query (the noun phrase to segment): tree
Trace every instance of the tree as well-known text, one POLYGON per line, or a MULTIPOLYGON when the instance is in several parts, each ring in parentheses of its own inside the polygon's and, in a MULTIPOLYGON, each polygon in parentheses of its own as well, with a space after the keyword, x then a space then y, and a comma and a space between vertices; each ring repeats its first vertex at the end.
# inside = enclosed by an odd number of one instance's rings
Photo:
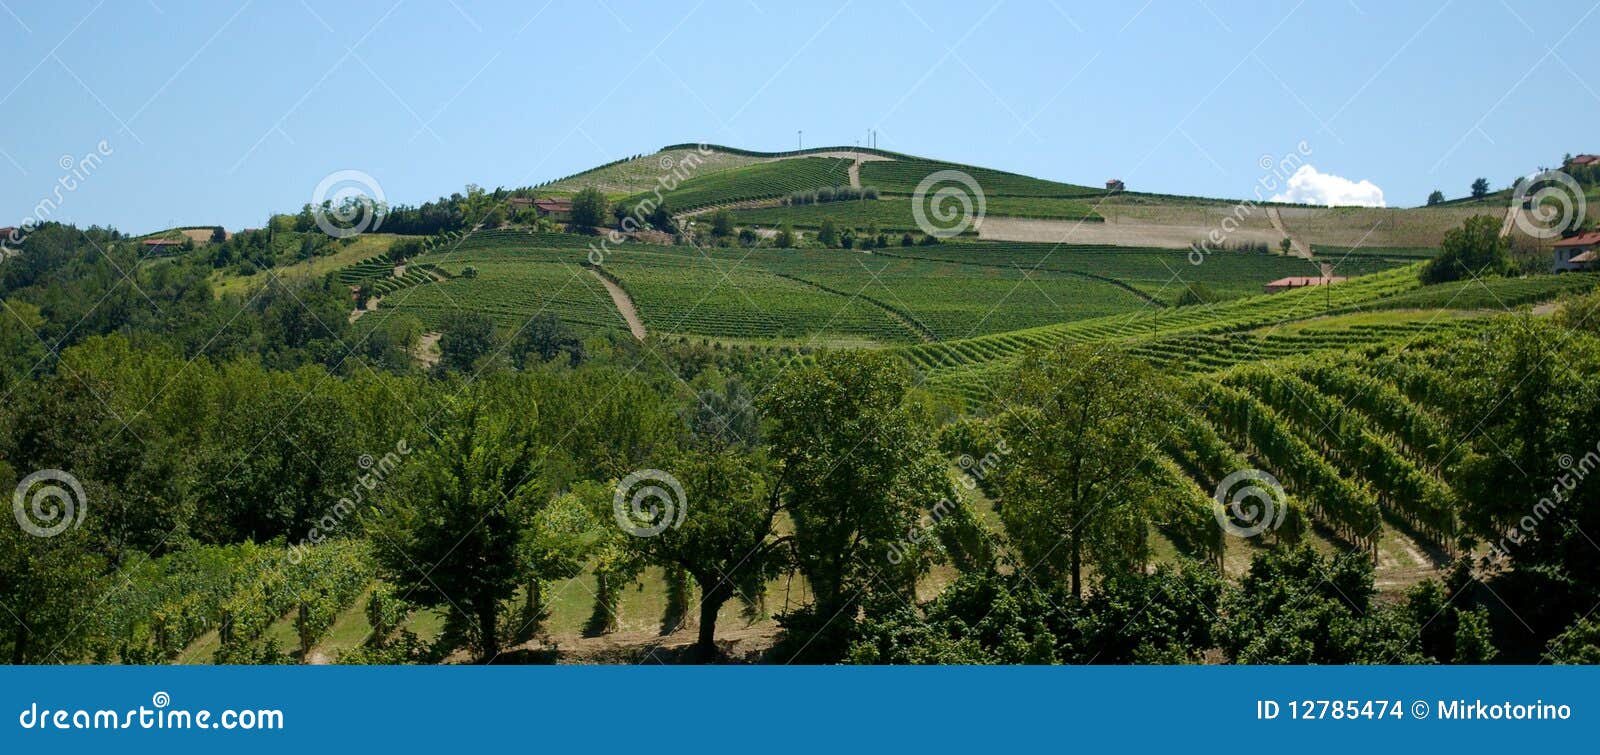
POLYGON ((1083 563, 1094 560, 1104 571, 1132 568, 1147 558, 1146 532, 1158 514, 1158 491, 1143 470, 1160 455, 1156 446, 1165 434, 1170 386, 1147 363, 1124 354, 1089 346, 1074 346, 1050 352, 1036 352, 1023 359, 997 422, 1001 432, 1015 450, 994 476, 1002 505, 1001 520, 1029 569, 1056 583, 1070 579, 1072 596, 1081 597, 1083 563))
POLYGON ((605 224, 608 213, 609 203, 604 194, 596 187, 588 187, 581 190, 573 197, 570 217, 572 225, 585 228, 599 228, 605 224))
POLYGON ((1284 255, 1288 255, 1292 248, 1292 241, 1289 237, 1285 237, 1280 240, 1279 245, 1280 253, 1284 255))
POLYGON ((1504 275, 1512 269, 1508 241, 1500 236, 1500 221, 1490 216, 1475 216, 1466 220, 1462 227, 1447 231, 1441 241, 1441 253, 1422 268, 1420 276, 1423 283, 1430 284, 1486 275, 1504 275))
POLYGON ((1477 199, 1482 199, 1488 194, 1490 187, 1488 179, 1480 177, 1473 181, 1470 188, 1472 198, 1477 199))
POLYGON ((1179 307, 1213 303, 1223 299, 1203 283, 1185 283, 1182 291, 1174 301, 1173 305, 1179 307))
MULTIPOLYGON (((105 561, 90 551, 86 527, 71 527, 52 537, 38 537, 28 533, 11 520, 0 525, 0 596, 4 594, 8 620, 0 624, 12 630, 0 636, 0 648, 6 651, 2 657, 12 664, 41 663, 64 663, 77 661, 90 637, 82 625, 99 604, 99 576, 105 569, 105 561)), ((0 484, 9 492, 17 483, 17 475, 0 459, 0 484)), ((38 524, 54 526, 55 522, 38 524)))
POLYGON ((1427 662, 1418 643, 1419 629, 1405 608, 1374 606, 1373 564, 1362 550, 1325 558, 1308 546, 1272 549, 1255 556, 1243 581, 1224 598, 1217 635, 1220 647, 1231 662, 1253 664, 1386 664, 1427 662))
POLYGON ((734 231, 734 223, 732 213, 725 208, 720 209, 713 213, 711 221, 712 225, 711 233, 713 237, 720 238, 730 237, 734 231))
POLYGON ((494 352, 496 344, 494 321, 486 315, 476 312, 458 312, 450 315, 443 324, 439 344, 441 356, 440 365, 447 369, 463 372, 471 371, 480 360, 494 352))
POLYGON ((666 200, 664 199, 656 204, 646 218, 650 226, 656 230, 668 233, 676 232, 676 224, 668 208, 666 200))
POLYGON ((1428 207, 1441 204, 1445 201, 1445 197, 1442 191, 1438 190, 1434 190, 1428 195, 1427 202, 1428 207))
POLYGON ((817 235, 817 240, 826 247, 833 248, 839 243, 839 236, 837 227, 831 219, 823 219, 817 235))
POLYGON ((387 251, 387 256, 390 261, 396 264, 400 264, 421 254, 426 250, 426 246, 422 239, 410 237, 398 239, 391 243, 387 251))
POLYGON ((796 244, 796 237, 791 225, 785 224, 780 227, 774 240, 774 246, 778 248, 794 248, 796 244))
POLYGON ((520 370, 532 364, 547 362, 565 354, 568 366, 576 367, 584 359, 585 353, 583 342, 569 326, 554 315, 543 313, 534 316, 517 335, 508 350, 508 356, 520 370))
POLYGON ((768 439, 771 454, 783 471, 779 491, 794 529, 796 564, 816 596, 812 606, 789 617, 785 624, 815 659, 835 658, 843 651, 856 620, 858 596, 871 591, 896 590, 909 596, 917 575, 929 568, 925 558, 905 557, 895 563, 890 550, 917 527, 919 517, 956 495, 933 441, 931 415, 925 404, 911 399, 911 377, 904 363, 886 354, 863 352, 826 352, 812 366, 788 372, 764 397, 763 412, 771 421, 768 439))
POLYGON ((383 497, 379 516, 374 518, 376 555, 388 580, 421 605, 447 608, 447 621, 462 629, 485 663, 499 656, 501 602, 513 597, 523 573, 524 547, 537 512, 546 504, 536 473, 542 450, 535 442, 536 408, 514 380, 489 377, 466 389, 449 418, 435 429, 440 439, 408 460, 396 482, 383 497))
POLYGON ((731 599, 739 595, 752 603, 764 592, 766 582, 779 575, 786 538, 774 537, 774 527, 780 508, 779 487, 768 484, 749 455, 733 447, 688 453, 672 467, 684 487, 685 505, 692 507, 679 527, 670 527, 653 536, 631 538, 631 544, 653 561, 669 569, 676 567, 686 571, 701 591, 696 654, 703 661, 716 657, 715 630, 719 610, 731 599))

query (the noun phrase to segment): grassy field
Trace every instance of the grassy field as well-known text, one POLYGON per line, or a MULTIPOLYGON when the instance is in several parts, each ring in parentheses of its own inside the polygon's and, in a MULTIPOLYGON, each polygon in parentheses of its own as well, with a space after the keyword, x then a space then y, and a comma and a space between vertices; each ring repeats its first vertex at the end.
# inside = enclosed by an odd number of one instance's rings
MULTIPOLYGON (((336 253, 276 268, 275 274, 286 280, 316 278, 382 253, 400 236, 392 234, 367 233, 352 237, 346 242, 341 243, 336 253)), ((211 280, 214 292, 219 296, 231 293, 246 294, 269 279, 270 273, 259 272, 251 276, 218 273, 213 273, 211 280)))

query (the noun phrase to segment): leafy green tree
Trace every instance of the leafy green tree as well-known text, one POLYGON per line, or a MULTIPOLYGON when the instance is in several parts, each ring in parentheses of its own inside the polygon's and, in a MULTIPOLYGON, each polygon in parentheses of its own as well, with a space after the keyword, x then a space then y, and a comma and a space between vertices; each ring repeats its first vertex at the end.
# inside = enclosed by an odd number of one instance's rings
POLYGON ((1081 598, 1083 565, 1090 560, 1107 570, 1134 568, 1148 557, 1147 530, 1160 514, 1159 492, 1144 468, 1159 456, 1157 445, 1165 434, 1170 387, 1147 363, 1117 352, 1087 345, 1031 354, 1023 360, 997 421, 1002 435, 1016 449, 994 475, 1002 503, 1001 519, 1027 567, 1052 584, 1070 580, 1071 594, 1081 598))
POLYGON ((734 220, 731 212, 724 208, 714 212, 711 219, 712 226, 711 231, 712 236, 716 238, 726 238, 732 236, 734 232, 734 220))
POLYGON ((992 570, 962 575, 925 606, 912 606, 897 598, 887 598, 885 609, 869 611, 844 657, 854 664, 1048 664, 1060 661, 1056 649, 1068 618, 1052 599, 1020 574, 1002 575, 992 570))
POLYGON ((716 657, 715 631, 720 608, 737 595, 752 603, 764 593, 766 581, 779 575, 787 540, 773 535, 780 504, 779 489, 770 487, 762 473, 747 454, 734 448, 717 450, 691 452, 674 464, 675 475, 683 485, 687 512, 681 525, 652 536, 632 538, 630 544, 651 560, 669 569, 676 567, 688 573, 700 591, 696 655, 704 661, 716 657))
POLYGON ((839 232, 834 222, 830 219, 824 219, 821 224, 817 237, 818 241, 826 247, 832 248, 838 245, 839 241, 839 232))
POLYGON ((1591 616, 1577 621, 1550 642, 1547 649, 1546 656, 1551 663, 1565 664, 1600 665, 1600 618, 1591 616))
POLYGON ((1490 216, 1475 216, 1466 220, 1462 227, 1447 231, 1441 241, 1441 253, 1423 267, 1420 276, 1423 283, 1430 284, 1486 275, 1504 275, 1513 267, 1507 241, 1499 235, 1500 221, 1490 216))
POLYGON ((1483 199, 1489 192, 1490 186, 1487 179, 1480 177, 1473 181, 1470 188, 1472 198, 1477 199, 1483 199))
POLYGON ((789 224, 785 224, 780 227, 774 240, 774 246, 778 248, 794 248, 796 244, 796 237, 792 228, 789 224))
MULTIPOLYGON (((101 573, 105 567, 104 560, 89 550, 86 530, 82 527, 51 537, 34 537, 8 521, 0 529, 0 590, 10 613, 1 625, 9 628, 0 641, 11 664, 78 662, 89 638, 83 623, 98 606, 101 573)), ((9 491, 15 483, 13 479, 5 487, 9 491)))
POLYGON ((420 450, 403 466, 400 477, 384 496, 380 515, 374 518, 376 554, 386 580, 401 588, 419 605, 447 609, 447 621, 463 630, 482 660, 489 663, 499 655, 502 602, 512 598, 525 575, 527 541, 537 513, 547 502, 536 473, 543 449, 536 443, 537 409, 513 380, 489 377, 472 384, 457 401, 452 414, 435 429, 440 440, 420 450))
POLYGON ((1164 564, 1149 573, 1141 570, 1108 572, 1101 578, 1079 613, 1068 635, 1073 652, 1066 660, 1082 663, 1122 664, 1135 663, 1191 663, 1200 661, 1203 654, 1214 646, 1213 632, 1225 585, 1220 575, 1208 565, 1186 559, 1175 566, 1164 564))
POLYGON ((1181 307, 1213 303, 1223 299, 1203 283, 1185 283, 1182 291, 1174 301, 1174 306, 1181 307))
POLYGON ((1427 205, 1432 206, 1442 204, 1445 200, 1445 196, 1441 190, 1434 190, 1427 196, 1427 205))
POLYGON ((460 372, 470 372, 478 365, 480 360, 493 354, 497 345, 494 322, 486 315, 476 312, 457 312, 449 316, 442 325, 439 345, 441 356, 441 367, 460 372))
POLYGON ((568 365, 575 367, 584 360, 585 352, 583 342, 571 327, 552 314, 538 314, 531 319, 516 336, 508 350, 508 355, 520 370, 531 364, 544 363, 563 356, 568 365))
POLYGON ((387 250, 386 255, 390 261, 399 264, 422 254, 426 249, 426 245, 422 239, 414 237, 399 238, 391 243, 387 250))
POLYGON ((1257 555, 1238 587, 1225 595, 1217 637, 1223 652, 1232 663, 1279 664, 1425 663, 1418 639, 1420 630, 1405 608, 1375 606, 1371 560, 1363 550, 1325 558, 1307 546, 1274 549, 1257 555))
POLYGON ((582 482, 571 492, 554 498, 535 513, 518 552, 524 602, 519 614, 513 618, 512 641, 525 642, 535 635, 550 614, 545 591, 551 582, 575 578, 583 572, 601 539, 600 529, 612 524, 597 520, 586 501, 597 498, 596 483, 582 482))
POLYGON ((603 193, 596 187, 586 187, 580 191, 573 197, 570 217, 572 225, 585 228, 598 228, 604 226, 609 213, 609 202, 603 193))
POLYGON ((905 558, 894 564, 890 550, 917 527, 920 516, 956 495, 934 443, 931 416, 925 403, 912 399, 910 374, 904 363, 888 355, 865 352, 830 352, 820 355, 814 365, 786 373, 764 397, 763 414, 770 419, 768 445, 783 474, 778 489, 794 527, 796 564, 816 596, 812 608, 794 615, 786 625, 808 645, 809 658, 831 658, 842 652, 857 616, 857 598, 865 592, 887 590, 910 595, 917 575, 929 568, 925 559, 905 558))
POLYGON ((665 199, 654 206, 646 218, 650 226, 656 230, 668 233, 676 233, 677 227, 665 199))

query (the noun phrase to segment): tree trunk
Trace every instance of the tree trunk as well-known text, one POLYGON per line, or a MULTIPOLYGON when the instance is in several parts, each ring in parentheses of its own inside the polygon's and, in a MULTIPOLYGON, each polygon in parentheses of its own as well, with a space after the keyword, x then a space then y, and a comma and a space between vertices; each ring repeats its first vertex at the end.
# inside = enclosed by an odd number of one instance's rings
POLYGON ((1081 575, 1082 567, 1082 543, 1080 538, 1075 532, 1071 537, 1071 589, 1075 598, 1081 599, 1082 595, 1081 575))
POLYGON ((497 615, 497 607, 495 601, 491 598, 481 600, 477 610, 480 636, 482 648, 482 659, 484 663, 492 663, 500 652, 496 623, 497 615))
POLYGON ((29 631, 23 622, 19 620, 14 640, 13 653, 11 663, 13 665, 22 665, 26 659, 26 653, 29 635, 29 631))
POLYGON ((733 595, 732 587, 724 580, 719 580, 708 590, 702 582, 702 597, 695 654, 698 661, 703 663, 713 660, 720 655, 715 642, 715 628, 718 614, 721 608, 733 595))

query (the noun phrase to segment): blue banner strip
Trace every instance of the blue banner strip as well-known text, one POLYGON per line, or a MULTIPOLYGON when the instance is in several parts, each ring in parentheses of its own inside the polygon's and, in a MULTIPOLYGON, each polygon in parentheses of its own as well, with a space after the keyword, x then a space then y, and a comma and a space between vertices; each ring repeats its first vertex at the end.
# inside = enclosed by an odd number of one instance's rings
POLYGON ((187 751, 288 752, 285 747, 407 753, 497 742, 523 751, 828 753, 873 750, 908 752, 1066 751, 1102 746, 1131 751, 1206 752, 1270 747, 1298 752, 1350 752, 1349 746, 1414 747, 1549 747, 1567 744, 1591 748, 1599 733, 1600 669, 1585 667, 1013 667, 990 668, 640 667, 70 667, 0 668, 0 753, 187 751))

